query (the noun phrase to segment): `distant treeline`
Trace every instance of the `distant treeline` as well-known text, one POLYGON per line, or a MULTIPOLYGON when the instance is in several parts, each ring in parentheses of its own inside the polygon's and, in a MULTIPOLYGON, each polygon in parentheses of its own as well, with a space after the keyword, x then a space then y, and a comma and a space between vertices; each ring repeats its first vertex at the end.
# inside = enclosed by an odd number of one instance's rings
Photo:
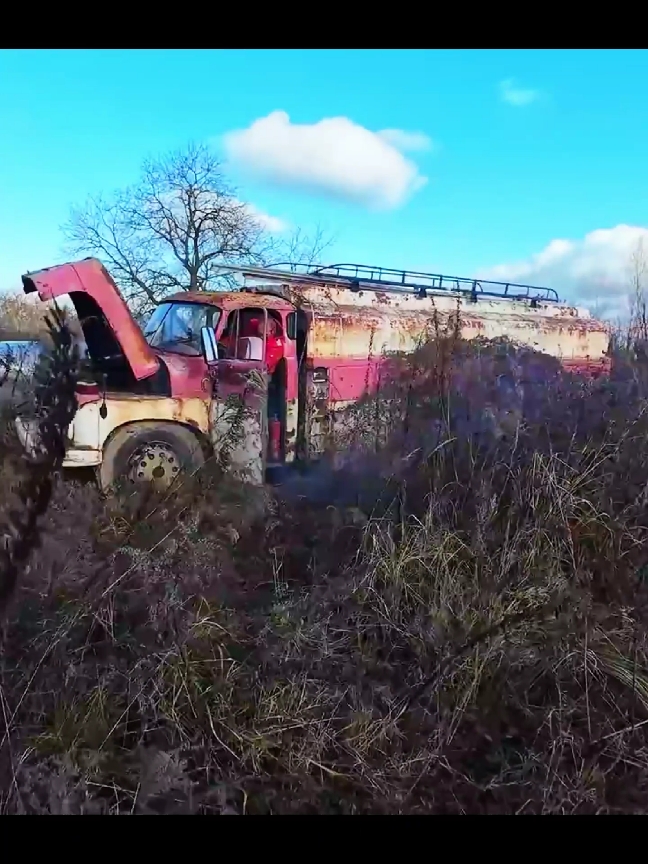
POLYGON ((44 309, 42 304, 34 302, 19 294, 5 294, 0 296, 0 340, 4 341, 11 340, 38 340, 46 331, 44 316, 44 309))
MULTIPOLYGON (((0 294, 0 341, 48 341, 48 333, 45 320, 48 305, 20 294, 0 294)), ((66 317, 74 335, 80 335, 81 331, 74 312, 66 312, 66 317)))

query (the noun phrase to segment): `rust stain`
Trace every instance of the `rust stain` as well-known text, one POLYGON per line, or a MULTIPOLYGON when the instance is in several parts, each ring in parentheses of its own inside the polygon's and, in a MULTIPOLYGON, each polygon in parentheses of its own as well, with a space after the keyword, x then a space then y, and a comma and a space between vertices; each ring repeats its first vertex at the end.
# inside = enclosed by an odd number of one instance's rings
POLYGON ((266 308, 282 310, 292 305, 291 301, 273 295, 239 291, 234 292, 180 292, 166 298, 161 302, 170 303, 175 302, 207 304, 216 306, 224 310, 229 310, 247 307, 258 308, 266 308))
POLYGON ((121 393, 119 398, 108 398, 106 402, 108 411, 106 419, 115 428, 126 423, 144 420, 167 420, 172 419, 177 422, 186 423, 207 432, 208 428, 208 401, 198 398, 188 398, 184 399, 160 397, 133 398, 121 399, 121 393))
POLYGON ((101 401, 87 402, 78 409, 73 422, 72 431, 72 448, 77 450, 86 449, 102 449, 107 438, 120 427, 130 424, 147 421, 176 422, 188 425, 206 435, 209 433, 209 401, 198 398, 177 399, 162 397, 139 397, 122 394, 108 394, 106 400, 106 416, 102 417, 100 413, 101 401))

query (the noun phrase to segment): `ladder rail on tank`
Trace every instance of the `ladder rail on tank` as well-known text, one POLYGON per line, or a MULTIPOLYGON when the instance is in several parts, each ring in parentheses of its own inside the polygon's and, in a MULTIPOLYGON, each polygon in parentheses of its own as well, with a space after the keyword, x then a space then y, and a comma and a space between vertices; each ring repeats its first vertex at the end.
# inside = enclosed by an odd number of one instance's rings
MULTIPOLYGON (((239 272, 246 278, 281 282, 285 284, 301 284, 328 285, 355 291, 370 290, 401 294, 414 294, 422 298, 427 297, 427 292, 457 294, 467 296, 475 303, 480 298, 492 298, 531 301, 534 306, 537 302, 559 303, 559 296, 554 289, 511 282, 504 282, 466 277, 458 277, 414 271, 399 270, 375 266, 346 263, 322 266, 301 265, 282 262, 266 268, 259 267, 223 266, 223 270, 239 272)), ((246 286, 247 291, 254 290, 246 286)))

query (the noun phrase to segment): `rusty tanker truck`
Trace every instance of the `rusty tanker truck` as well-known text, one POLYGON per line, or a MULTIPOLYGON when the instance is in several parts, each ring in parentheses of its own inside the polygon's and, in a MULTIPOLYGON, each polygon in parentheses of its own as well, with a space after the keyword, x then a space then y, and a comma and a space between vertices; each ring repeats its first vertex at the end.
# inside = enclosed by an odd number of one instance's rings
MULTIPOLYGON (((244 283, 237 291, 183 292, 166 298, 154 309, 146 326, 139 328, 111 275, 98 260, 90 258, 26 274, 22 277, 23 289, 48 303, 66 295, 79 316, 93 373, 78 382, 76 415, 67 432, 66 468, 94 468, 103 489, 118 481, 171 480, 179 471, 198 471, 219 446, 214 429, 220 425, 227 433, 227 407, 233 395, 249 402, 255 421, 242 427, 239 458, 254 467, 255 480, 262 480, 268 467, 289 466, 322 453, 326 420, 378 387, 387 356, 414 351, 435 315, 447 318, 457 312, 461 337, 505 338, 557 358, 566 369, 593 377, 608 373, 608 329, 584 310, 562 303, 553 289, 356 265, 318 267, 228 268, 238 272, 244 283), (266 398, 259 400, 250 382, 256 374, 266 382, 266 398)), ((25 417, 17 419, 18 434, 26 448, 37 429, 36 421, 25 417)))

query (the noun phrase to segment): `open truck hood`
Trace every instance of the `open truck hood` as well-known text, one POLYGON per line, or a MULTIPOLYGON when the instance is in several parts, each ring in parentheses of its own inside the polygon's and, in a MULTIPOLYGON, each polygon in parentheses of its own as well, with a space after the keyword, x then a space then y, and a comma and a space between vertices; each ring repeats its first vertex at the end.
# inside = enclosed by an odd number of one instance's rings
POLYGON ((100 361, 102 357, 121 355, 127 360, 136 379, 141 380, 154 375, 160 367, 160 362, 133 318, 116 284, 104 266, 96 258, 89 258, 79 261, 55 266, 23 275, 22 282, 25 294, 36 292, 42 301, 50 301, 67 294, 73 303, 81 324, 90 357, 94 360, 100 361))

